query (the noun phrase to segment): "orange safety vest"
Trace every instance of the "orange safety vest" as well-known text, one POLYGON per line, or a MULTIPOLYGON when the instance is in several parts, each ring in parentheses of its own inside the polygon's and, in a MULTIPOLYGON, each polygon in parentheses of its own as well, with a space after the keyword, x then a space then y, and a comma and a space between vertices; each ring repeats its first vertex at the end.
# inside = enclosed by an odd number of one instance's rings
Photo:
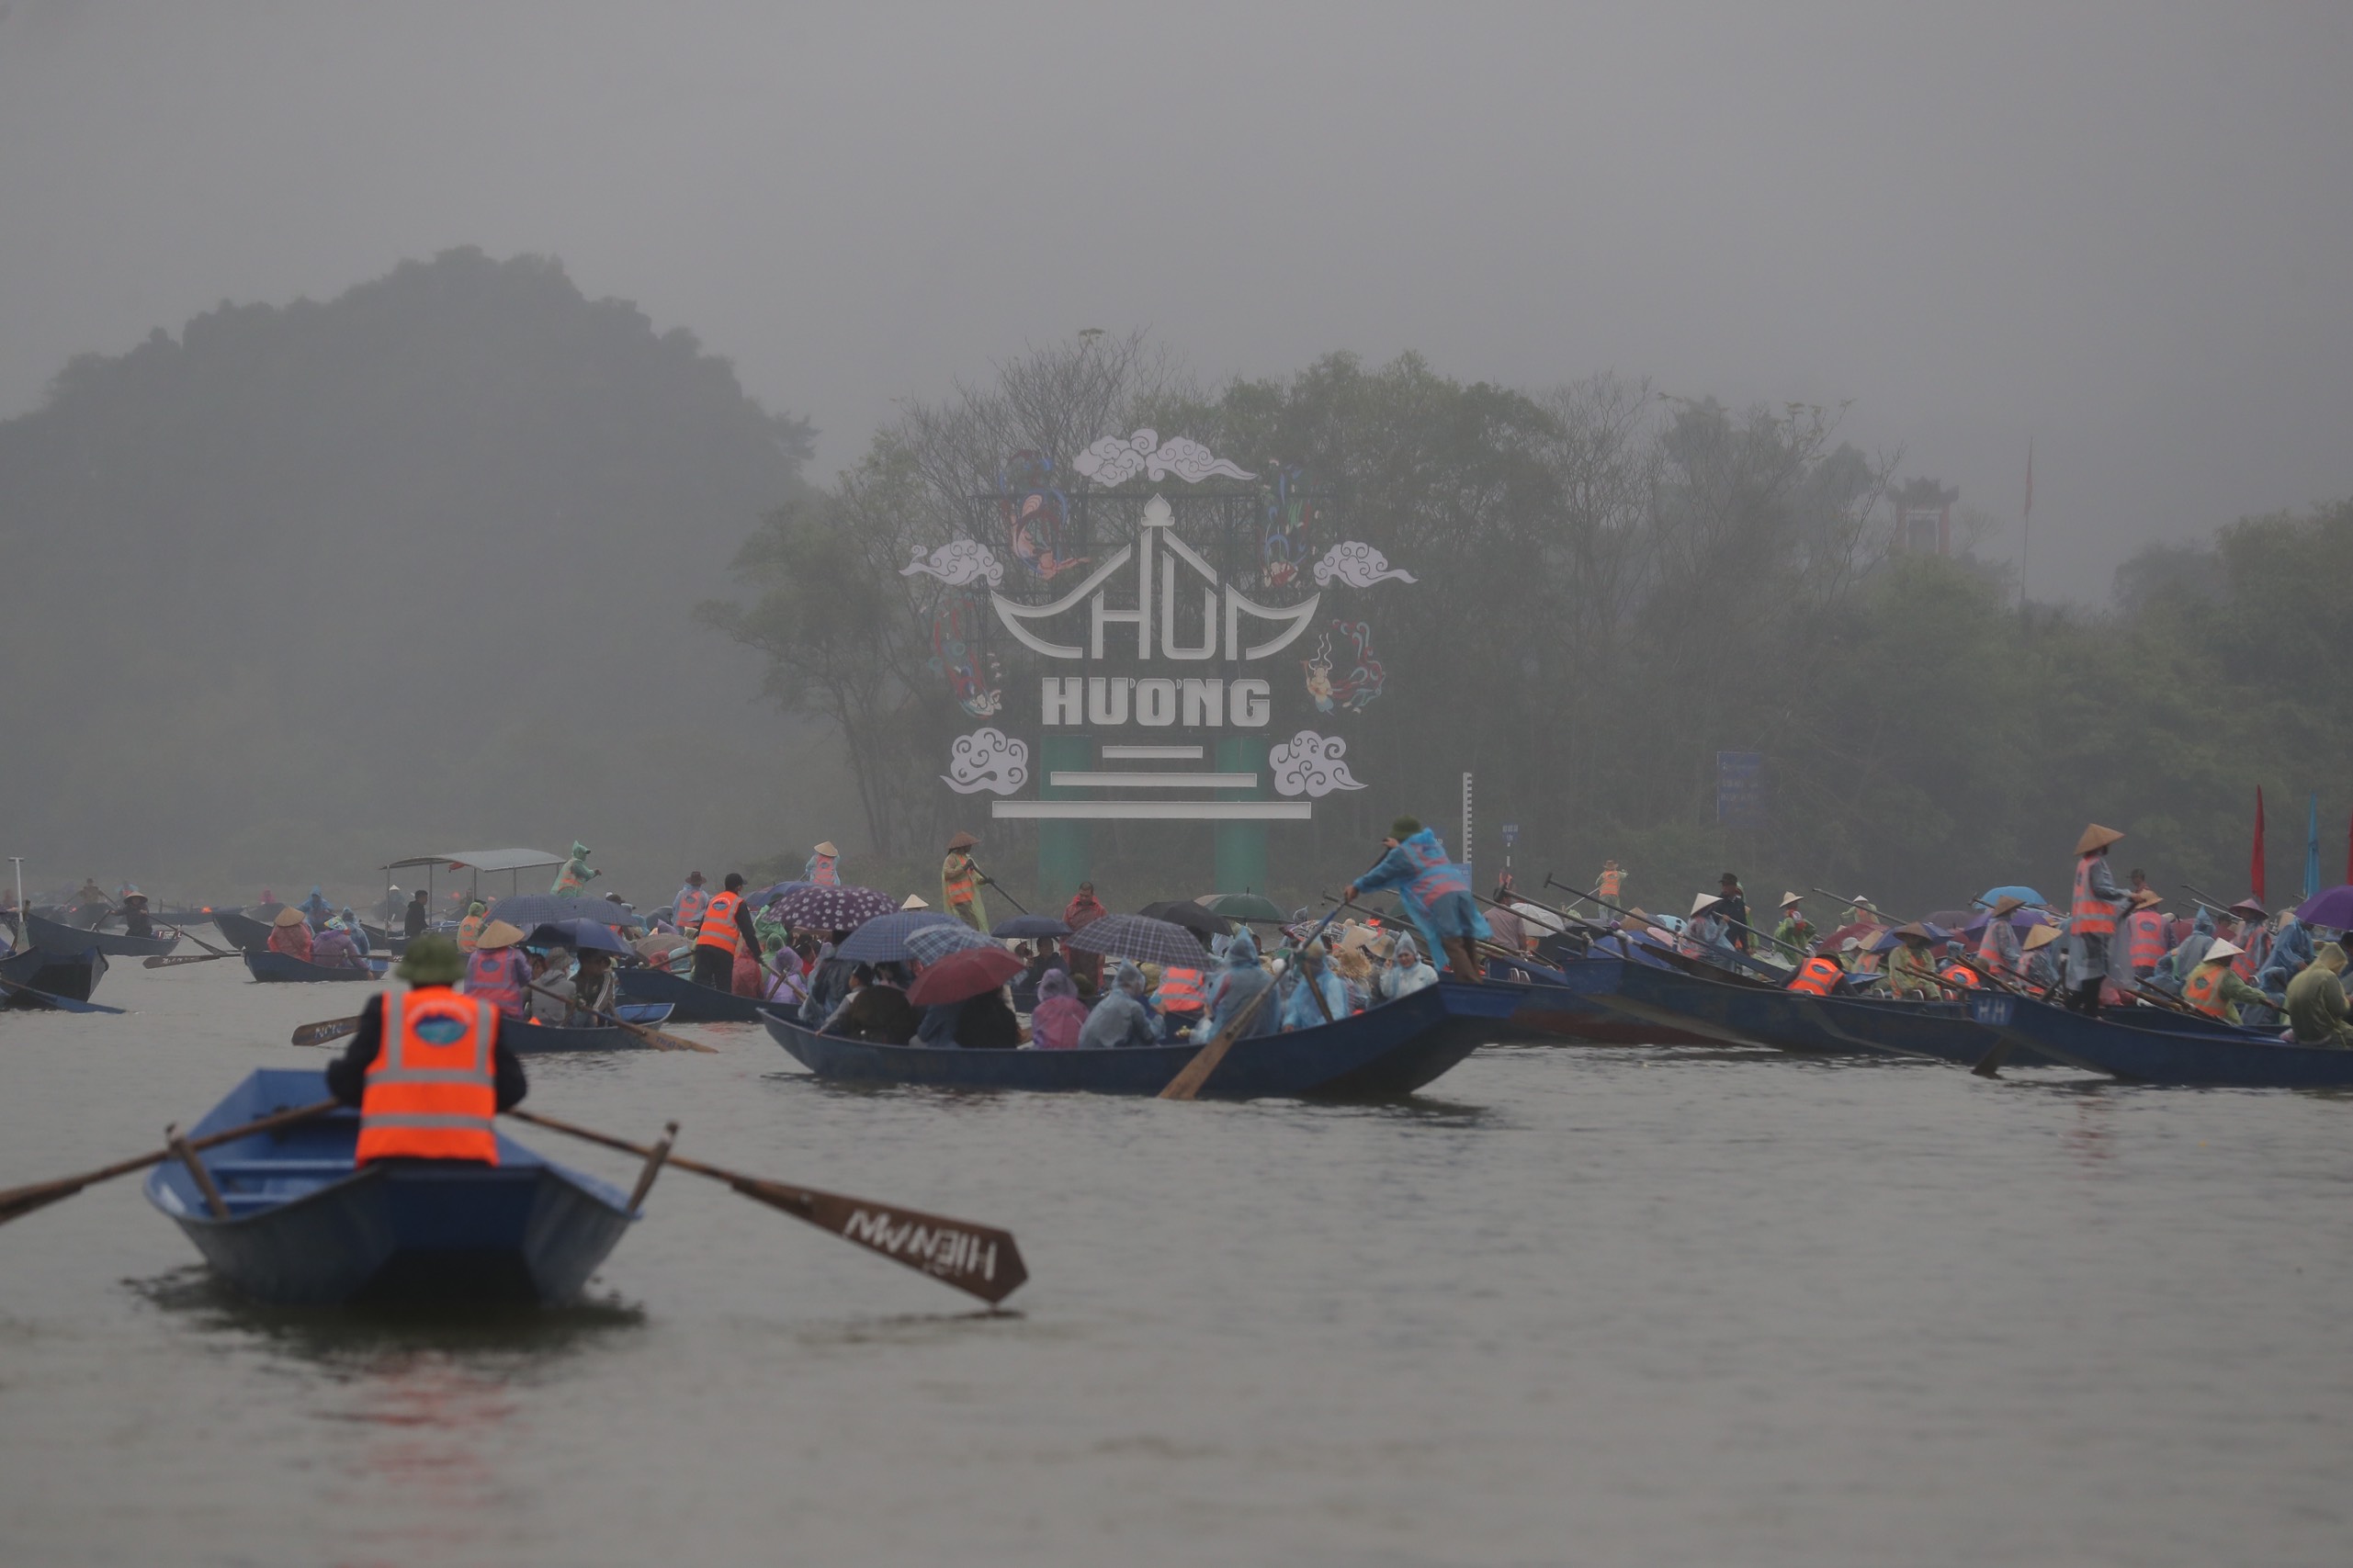
POLYGON ((483 917, 470 914, 460 921, 457 939, 461 950, 469 953, 475 950, 480 932, 484 922, 483 917))
POLYGON ((969 905, 977 896, 979 885, 979 870, 968 855, 955 852, 945 858, 943 869, 943 889, 945 897, 951 907, 969 905))
POLYGON ((1837 987, 1844 973, 1837 963, 1826 957, 1815 956, 1807 959, 1786 987, 1788 990, 1816 996, 1827 996, 1837 987))
POLYGON ((2225 966, 2201 963, 2196 968, 2183 988, 2183 998, 2198 1010, 2218 1019, 2225 1018, 2225 1002, 2218 994, 2225 966))
POLYGON ((2160 910, 2150 908, 2138 911, 2125 918, 2128 965, 2135 971, 2153 970, 2167 950, 2165 919, 2160 910))
POLYGON ((1600 874, 1597 894, 1601 898, 1615 902, 1619 899, 1624 875, 1623 871, 1605 871, 1600 874))
POLYGON ((497 1010, 479 998, 460 996, 445 986, 387 991, 382 1000, 382 1044, 366 1072, 356 1164, 389 1157, 473 1160, 492 1165, 500 1163, 493 1123, 496 1111, 494 1045, 498 1025, 497 1010))
POLYGON ((1965 965, 1958 963, 1946 964, 1940 972, 1942 977, 1955 986, 1966 988, 1975 988, 1980 983, 1976 975, 1965 965))
POLYGON ((839 877, 836 860, 830 857, 815 857, 809 871, 808 879, 812 886, 836 886, 841 885, 839 877))
POLYGON ((1205 1008, 1203 970, 1195 968, 1172 966, 1164 969, 1157 998, 1163 1012, 1200 1011, 1205 1008))
POLYGON ((2257 971, 2257 958, 2252 951, 2244 950, 2230 960, 2230 967, 2242 980, 2252 983, 2257 971))
POLYGON ((692 927, 700 919, 708 905, 710 895, 705 890, 687 884, 690 891, 683 892, 675 901, 674 914, 676 924, 683 930, 692 927))
POLYGON ((741 895, 731 892, 723 892, 712 897, 706 908, 696 942, 696 947, 718 947, 732 954, 741 947, 741 934, 736 928, 735 914, 742 903, 741 895))
POLYGON ((2092 892, 2091 873, 2100 858, 2097 851, 2079 856, 2074 880, 2071 932, 2080 936, 2112 935, 2116 929, 2116 905, 2092 892))
POLYGON ((520 1018, 526 1010, 527 964, 513 947, 477 950, 469 961, 464 981, 466 995, 492 1006, 497 1011, 520 1018))
POLYGON ((1990 919, 1977 947, 1975 955, 1979 967, 1992 973, 1999 973, 2004 965, 1997 935, 1999 925, 2007 922, 2008 916, 2003 916, 1998 921, 1990 919))

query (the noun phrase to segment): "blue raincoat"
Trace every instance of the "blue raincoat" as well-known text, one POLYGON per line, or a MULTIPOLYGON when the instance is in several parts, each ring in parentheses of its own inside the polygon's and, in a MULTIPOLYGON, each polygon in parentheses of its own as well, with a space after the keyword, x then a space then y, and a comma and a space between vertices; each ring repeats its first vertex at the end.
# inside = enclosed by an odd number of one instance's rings
POLYGON ((1468 870, 1448 859, 1433 829, 1425 828, 1388 851, 1373 870, 1355 880, 1360 893, 1398 888, 1403 904, 1421 934, 1426 951, 1442 953, 1447 938, 1492 940, 1493 933, 1471 897, 1468 870))

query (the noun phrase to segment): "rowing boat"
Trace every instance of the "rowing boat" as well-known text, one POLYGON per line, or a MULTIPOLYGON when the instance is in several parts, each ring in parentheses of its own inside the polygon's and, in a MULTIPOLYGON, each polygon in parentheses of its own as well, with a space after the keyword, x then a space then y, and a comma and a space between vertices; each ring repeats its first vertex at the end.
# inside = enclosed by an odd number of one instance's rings
POLYGON ((210 918, 225 940, 235 949, 247 953, 266 951, 271 931, 270 923, 248 911, 215 909, 210 918))
MULTIPOLYGON (((1408 1094, 1443 1075, 1481 1044, 1492 1042, 1523 999, 1524 987, 1501 983, 1475 985, 1447 981, 1329 1024, 1239 1041, 1199 1091, 1202 1098, 1381 1099, 1408 1094)), ((972 1089, 1012 1089, 1157 1096, 1202 1049, 1192 1043, 1135 1048, 994 1050, 873 1043, 815 1033, 771 1011, 762 1015, 770 1033, 784 1049, 820 1079, 972 1089)))
POLYGON ((370 981, 380 978, 390 960, 380 955, 368 959, 365 968, 319 964, 281 953, 247 951, 243 959, 254 980, 260 982, 325 983, 370 981))
POLYGON ((2353 1088, 2353 1050, 2291 1044, 2264 1034, 2172 1015, 2119 1022, 2110 1013, 2095 1019, 2025 998, 2002 994, 1971 995, 1966 1005, 1973 1021, 2014 1048, 2012 1061, 2031 1051, 2067 1066, 2135 1082, 2178 1086, 2307 1089, 2353 1088))
POLYGON ((171 953, 180 942, 177 935, 141 938, 63 924, 29 910, 24 916, 29 945, 57 953, 76 954, 91 947, 109 956, 160 956, 171 953))
POLYGON ((1491 960, 1488 967, 1489 976, 1525 985, 1529 993, 1510 1021, 1517 1043, 1563 1040, 1578 1043, 1611 1045, 1714 1045, 1720 1041, 1671 1024, 1632 1018, 1593 1000, 1568 971, 1584 960, 1570 957, 1560 968, 1526 960, 1491 960))
MULTIPOLYGON (((198 1156, 225 1201, 227 1217, 215 1217, 191 1173, 176 1160, 159 1165, 144 1183, 148 1200, 176 1223, 210 1265, 244 1293, 269 1303, 311 1305, 368 1303, 560 1304, 575 1297, 634 1219, 620 1189, 549 1160, 501 1134, 498 1163, 401 1159, 355 1167, 358 1114, 347 1109, 222 1145, 198 1156)), ((192 1139, 323 1098, 322 1076, 311 1070, 265 1067, 253 1073, 188 1132, 192 1139)))
MULTIPOLYGON (((509 1019, 501 1035, 508 1048, 518 1055, 543 1055, 567 1052, 655 1049, 635 1032, 605 1023, 581 1026, 555 1025, 509 1019)), ((615 1010, 616 1016, 633 1023, 654 1027, 671 1019, 672 1008, 666 1003, 620 1004, 615 1010)))
MULTIPOLYGON (((34 991, 75 1001, 87 1001, 108 967, 105 955, 94 947, 72 953, 32 948, 0 960, 0 978, 34 991)), ((0 1006, 16 1005, 28 1007, 44 1005, 11 993, 0 996, 0 1006)))
POLYGON ((618 997, 623 1000, 670 1003, 673 1007, 672 1021, 682 1023, 756 1023, 762 1021, 764 1004, 757 998, 741 997, 699 984, 662 967, 632 965, 617 970, 618 997))

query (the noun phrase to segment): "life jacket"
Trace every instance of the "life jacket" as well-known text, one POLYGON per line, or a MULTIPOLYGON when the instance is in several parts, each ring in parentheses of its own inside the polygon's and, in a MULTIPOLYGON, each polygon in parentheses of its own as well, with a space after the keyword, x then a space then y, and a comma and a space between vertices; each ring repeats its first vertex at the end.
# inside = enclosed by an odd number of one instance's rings
POLYGON ((2105 936, 2114 934, 2117 923, 2116 906, 2092 891, 2092 872, 2101 857, 2096 852, 2079 855, 2074 879, 2071 933, 2082 936, 2105 936))
POLYGON ((1966 965, 1957 962, 1945 964, 1939 972, 1945 980, 1957 987, 1964 988, 1974 988, 1979 986, 1980 982, 1976 975, 1966 965))
POLYGON ((1998 929, 2008 918, 2005 916, 1996 919, 1989 919, 1985 932, 1979 942, 1975 955, 1979 967, 1993 973, 1999 973, 2003 966, 2003 958, 1998 941, 1998 929))
POLYGON ((1845 973, 1836 962, 1826 957, 1815 956, 1805 960, 1786 987, 1789 990, 1815 996, 1828 996, 1836 989, 1845 973))
POLYGON ((470 953, 476 949, 477 942, 485 919, 481 916, 469 914, 459 922, 457 941, 462 951, 470 953))
POLYGON ((1202 969, 1172 966, 1164 969, 1155 999, 1163 1012, 1198 1012, 1205 1007, 1205 976, 1202 969))
POLYGON ((2224 965, 2200 964, 2183 987, 2183 998, 2199 1011, 2218 1019, 2225 1019, 2227 1003, 2219 995, 2224 965))
POLYGON ((1402 841, 1398 847, 1416 868, 1416 874, 1405 889, 1418 907, 1425 910, 1431 908, 1439 899, 1452 893, 1469 893, 1470 885, 1465 868, 1449 860, 1432 834, 1426 829, 1402 841))
POLYGON ((480 997, 463 997, 445 987, 389 990, 382 998, 382 1043, 365 1077, 355 1163, 401 1156, 499 1163, 494 1124, 496 1103, 494 1048, 499 1014, 480 997))
POLYGON ((463 983, 467 997, 489 1004, 501 1013, 520 1018, 526 1011, 527 969, 513 947, 477 950, 469 960, 463 983))
POLYGON ((951 907, 970 905, 978 895, 979 869, 969 856, 959 852, 947 855, 943 867, 943 890, 945 898, 951 907))
POLYGON ((2249 948, 2231 958, 2230 967, 2242 980, 2252 984, 2260 964, 2261 955, 2249 948))
POLYGON ((1597 894, 1599 897, 1614 902, 1619 898, 1624 875, 1624 872, 1605 870, 1600 875, 1597 894))
POLYGON ((731 892, 723 892, 711 897, 705 910, 700 929, 696 939, 696 946, 722 948, 732 955, 740 947, 741 939, 735 922, 736 912, 742 903, 741 895, 731 892))
POLYGON ((706 890, 688 884, 676 899, 674 912, 676 924, 683 930, 689 928, 700 919, 708 904, 711 896, 706 890))
POLYGON ((2168 948, 2166 939, 2166 921, 2161 912, 2154 908, 2138 910, 2125 919, 2124 923, 2127 938, 2127 964, 2135 971, 2153 970, 2168 948))
POLYGON ((833 857, 812 857, 806 869, 806 880, 814 886, 840 886, 837 863, 833 857))

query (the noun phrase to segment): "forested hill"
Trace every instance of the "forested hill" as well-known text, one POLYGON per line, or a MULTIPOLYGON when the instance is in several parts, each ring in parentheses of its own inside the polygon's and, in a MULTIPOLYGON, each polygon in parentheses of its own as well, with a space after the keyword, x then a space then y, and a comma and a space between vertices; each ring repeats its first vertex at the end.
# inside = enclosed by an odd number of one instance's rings
POLYGON ((643 876, 675 878, 676 855, 771 847, 784 747, 772 712, 758 708, 758 679, 693 623, 691 606, 723 584, 730 558, 754 520, 797 492, 809 427, 764 411, 685 331, 661 333, 630 303, 586 299, 552 260, 493 259, 469 248, 412 263, 322 304, 224 306, 116 357, 77 356, 57 378, 46 406, 0 426, 0 656, 5 656, 8 852, 40 856, 39 881, 174 875, 195 881, 352 877, 400 852, 481 841, 556 847, 575 833, 607 852, 648 855, 643 876))

